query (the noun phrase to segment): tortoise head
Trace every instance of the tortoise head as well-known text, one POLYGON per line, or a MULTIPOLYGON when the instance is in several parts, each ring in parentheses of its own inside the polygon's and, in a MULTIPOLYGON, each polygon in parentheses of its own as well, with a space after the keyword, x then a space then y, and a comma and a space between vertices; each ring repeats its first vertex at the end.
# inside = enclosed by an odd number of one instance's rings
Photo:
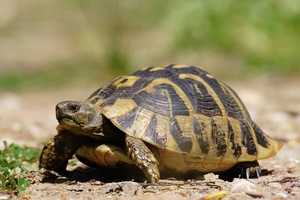
POLYGON ((99 107, 93 104, 80 101, 64 101, 56 104, 56 117, 59 123, 59 128, 67 130, 78 135, 89 135, 92 133, 100 133, 102 128, 103 120, 99 107))

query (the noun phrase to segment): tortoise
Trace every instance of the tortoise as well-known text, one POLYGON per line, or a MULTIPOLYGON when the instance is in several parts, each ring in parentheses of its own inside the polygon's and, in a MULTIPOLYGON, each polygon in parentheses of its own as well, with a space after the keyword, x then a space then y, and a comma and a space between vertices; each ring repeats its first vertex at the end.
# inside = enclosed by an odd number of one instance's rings
POLYGON ((193 172, 199 173, 214 172, 223 172, 238 166, 246 173, 247 179, 254 172, 259 176, 259 165, 257 160, 272 157, 281 149, 282 144, 265 134, 251 118, 246 108, 236 93, 227 85, 217 80, 201 67, 171 64, 171 65, 143 68, 128 76, 119 76, 96 91, 85 101, 64 101, 57 104, 56 109, 56 116, 59 123, 57 127, 58 134, 47 142, 42 151, 39 167, 60 172, 66 171, 67 162, 75 154, 79 160, 90 166, 94 165, 111 168, 118 168, 124 164, 136 166, 140 168, 149 182, 156 183, 160 178, 160 173, 171 171, 178 175, 193 172))

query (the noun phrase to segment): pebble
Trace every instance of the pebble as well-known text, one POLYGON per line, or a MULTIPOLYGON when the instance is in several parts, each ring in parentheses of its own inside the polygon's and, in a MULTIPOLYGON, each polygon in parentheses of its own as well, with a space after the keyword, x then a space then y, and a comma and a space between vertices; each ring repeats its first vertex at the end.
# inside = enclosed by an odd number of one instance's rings
POLYGON ((287 193, 281 192, 276 193, 278 194, 274 194, 276 195, 272 198, 275 199, 286 199, 288 197, 287 193))
POLYGON ((141 187, 140 184, 139 184, 135 182, 119 182, 117 183, 110 183, 106 184, 101 187, 102 192, 106 194, 111 193, 121 193, 121 192, 126 196, 134 196, 141 187))
POLYGON ((106 184, 102 186, 101 186, 100 190, 104 193, 106 194, 112 192, 114 192, 121 189, 118 183, 109 183, 107 184, 106 184))
POLYGON ((204 179, 207 181, 214 181, 218 180, 218 178, 219 176, 213 173, 208 173, 204 175, 204 179))
POLYGON ((140 188, 140 184, 133 182, 123 182, 125 183, 121 186, 122 188, 123 193, 128 196, 134 196, 140 188))
POLYGON ((241 192, 256 191, 254 192, 258 191, 258 190, 257 186, 253 183, 247 180, 243 179, 237 179, 235 180, 231 183, 229 185, 229 191, 234 192, 241 192))

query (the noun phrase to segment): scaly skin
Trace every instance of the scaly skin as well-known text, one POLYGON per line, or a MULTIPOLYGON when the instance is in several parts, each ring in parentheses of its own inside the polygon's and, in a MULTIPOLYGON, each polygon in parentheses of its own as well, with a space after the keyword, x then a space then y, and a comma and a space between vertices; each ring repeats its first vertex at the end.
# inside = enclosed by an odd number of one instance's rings
POLYGON ((44 147, 41 154, 39 162, 39 167, 42 168, 53 170, 60 173, 64 173, 66 172, 66 168, 68 161, 74 154, 77 149, 83 144, 85 139, 81 137, 75 135, 65 130, 63 130, 58 132, 58 133, 54 138, 50 139, 44 147))
POLYGON ((127 150, 128 155, 139 168, 143 171, 149 182, 153 183, 157 183, 160 178, 160 173, 158 169, 159 162, 158 164, 158 162, 151 151, 149 150, 142 140, 128 135, 126 135, 126 139, 125 139, 127 150))

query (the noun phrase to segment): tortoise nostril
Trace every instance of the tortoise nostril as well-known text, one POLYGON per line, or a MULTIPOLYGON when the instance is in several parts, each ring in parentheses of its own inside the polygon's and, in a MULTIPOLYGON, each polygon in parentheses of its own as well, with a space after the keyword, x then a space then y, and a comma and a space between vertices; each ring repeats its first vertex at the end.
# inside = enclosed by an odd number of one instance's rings
POLYGON ((69 104, 68 106, 68 110, 73 113, 77 112, 79 110, 80 106, 75 104, 69 104))
POLYGON ((56 110, 58 111, 59 110, 63 110, 68 109, 68 106, 73 103, 69 101, 63 101, 59 103, 56 105, 56 110))

